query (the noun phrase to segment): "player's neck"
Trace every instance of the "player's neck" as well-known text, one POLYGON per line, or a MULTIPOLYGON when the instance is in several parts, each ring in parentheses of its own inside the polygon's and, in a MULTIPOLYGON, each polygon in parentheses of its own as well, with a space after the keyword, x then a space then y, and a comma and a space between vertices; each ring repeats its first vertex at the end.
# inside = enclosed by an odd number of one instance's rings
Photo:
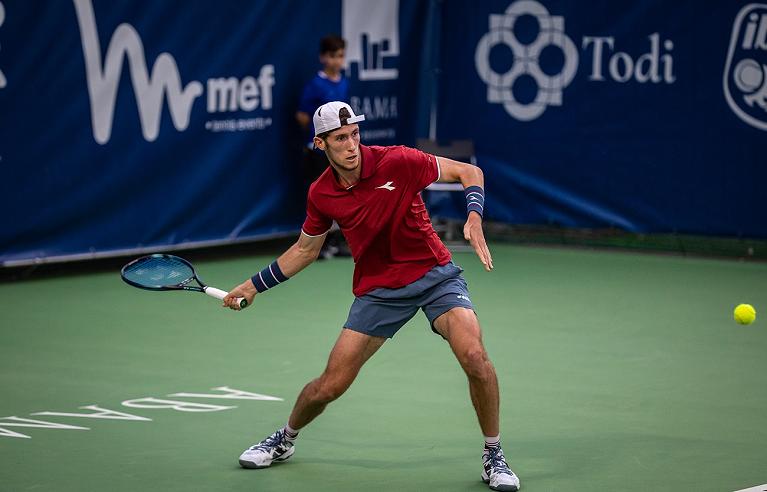
POLYGON ((361 174, 361 164, 352 170, 347 170, 334 163, 331 166, 335 172, 339 183, 342 187, 346 188, 350 188, 357 184, 360 180, 361 174))

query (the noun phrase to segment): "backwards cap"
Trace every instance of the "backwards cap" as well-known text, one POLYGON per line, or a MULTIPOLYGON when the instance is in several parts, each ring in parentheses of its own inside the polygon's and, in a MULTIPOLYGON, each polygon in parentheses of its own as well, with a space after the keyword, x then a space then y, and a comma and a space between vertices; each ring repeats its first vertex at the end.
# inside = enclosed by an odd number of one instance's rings
POLYGON ((313 118, 313 123, 315 131, 315 136, 327 132, 337 129, 345 125, 357 123, 365 120, 365 116, 361 115, 357 116, 348 104, 338 101, 334 101, 321 105, 315 112, 313 118))

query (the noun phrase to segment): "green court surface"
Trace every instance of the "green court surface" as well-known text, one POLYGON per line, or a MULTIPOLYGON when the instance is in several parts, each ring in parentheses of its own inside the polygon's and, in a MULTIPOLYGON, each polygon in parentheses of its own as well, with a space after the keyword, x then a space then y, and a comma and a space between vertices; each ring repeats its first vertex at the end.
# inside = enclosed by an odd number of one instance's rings
MULTIPOLYGON (((445 342, 431 333, 421 313, 371 359, 351 389, 301 434, 293 459, 265 470, 242 470, 236 462, 241 451, 284 424, 301 386, 320 373, 351 303, 352 261, 337 259, 316 263, 286 284, 256 298, 254 305, 240 314, 219 308, 217 300, 195 293, 140 291, 122 283, 116 270, 0 284, 0 491, 384 491, 487 491, 480 479, 481 436, 469 399, 465 378, 445 342), (96 413, 78 408, 92 405, 150 419, 140 421, 31 414, 39 412, 96 413), (284 399, 279 401, 167 396, 175 393, 225 394, 211 389, 223 386, 284 399), (180 407, 184 410, 128 407, 122 404, 159 405, 145 398, 203 403, 208 407, 180 407), (8 426, 29 419, 85 427, 90 430, 8 426)), ((494 244, 495 271, 486 274, 473 254, 455 254, 455 261, 463 266, 501 384, 502 444, 526 491, 733 491, 767 482, 767 264, 580 250, 542 249, 494 244), (754 304, 760 317, 752 326, 736 325, 731 311, 740 301, 754 304)), ((209 284, 227 289, 272 260, 271 255, 196 261, 200 274, 209 284)))

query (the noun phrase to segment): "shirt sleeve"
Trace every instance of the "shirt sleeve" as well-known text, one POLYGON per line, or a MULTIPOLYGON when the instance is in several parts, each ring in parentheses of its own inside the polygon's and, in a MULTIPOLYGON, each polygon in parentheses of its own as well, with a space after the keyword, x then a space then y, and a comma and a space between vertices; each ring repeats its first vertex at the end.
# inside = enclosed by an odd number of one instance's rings
POLYGON ((432 183, 438 180, 440 175, 439 166, 437 159, 434 155, 428 154, 416 149, 405 147, 401 147, 402 157, 402 162, 405 167, 404 171, 408 173, 409 177, 413 180, 415 186, 418 190, 422 190, 432 183))
POLYGON ((302 227, 302 233, 313 237, 322 235, 328 232, 332 225, 333 220, 321 213, 315 204, 310 190, 307 202, 306 218, 302 227))

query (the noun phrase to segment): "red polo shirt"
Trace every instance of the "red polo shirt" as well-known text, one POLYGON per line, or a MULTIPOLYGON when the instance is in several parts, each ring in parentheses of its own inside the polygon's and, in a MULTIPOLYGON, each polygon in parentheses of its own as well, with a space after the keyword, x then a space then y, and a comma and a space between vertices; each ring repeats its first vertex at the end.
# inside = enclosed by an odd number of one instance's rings
POLYGON ((348 189, 341 186, 331 166, 310 186, 307 203, 307 216, 302 228, 303 233, 310 236, 318 236, 328 231, 334 220, 338 223, 351 249, 355 264, 353 290, 354 296, 361 296, 377 288, 400 288, 420 278, 436 265, 444 265, 450 261, 451 255, 434 231, 420 191, 439 178, 439 168, 435 156, 404 146, 381 147, 360 145, 361 169, 361 181, 348 189))

